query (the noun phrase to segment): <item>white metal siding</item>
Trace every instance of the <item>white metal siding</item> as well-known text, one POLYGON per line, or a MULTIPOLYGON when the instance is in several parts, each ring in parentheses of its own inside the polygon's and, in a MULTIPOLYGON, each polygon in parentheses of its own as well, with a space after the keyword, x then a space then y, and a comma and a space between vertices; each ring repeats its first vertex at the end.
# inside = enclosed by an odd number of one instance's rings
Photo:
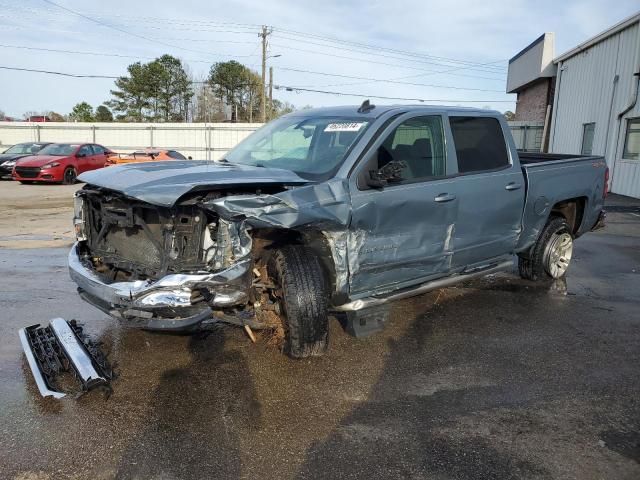
POLYGON ((95 142, 120 153, 151 147, 177 150, 184 155, 203 160, 216 160, 263 124, 229 123, 113 123, 81 123, 47 122, 39 123, 17 122, 0 122, 0 151, 19 142, 38 141, 90 143, 95 142))
POLYGON ((638 34, 639 24, 635 23, 624 30, 561 62, 558 66, 558 77, 556 83, 556 94, 551 132, 550 152, 579 154, 581 148, 583 128, 584 123, 596 122, 593 146, 593 155, 604 155, 611 170, 612 180, 611 190, 619 194, 640 197, 640 160, 622 160, 622 156, 626 126, 626 119, 640 116, 639 103, 618 122, 618 114, 629 104, 635 78, 634 73, 636 54, 638 47, 638 34), (616 87, 614 80, 617 74, 618 78, 616 87))

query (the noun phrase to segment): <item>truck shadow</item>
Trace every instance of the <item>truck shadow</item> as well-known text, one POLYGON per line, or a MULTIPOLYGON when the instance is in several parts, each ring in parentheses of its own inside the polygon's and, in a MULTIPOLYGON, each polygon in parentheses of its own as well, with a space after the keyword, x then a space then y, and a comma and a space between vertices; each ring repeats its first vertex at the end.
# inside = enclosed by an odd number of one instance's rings
POLYGON ((485 342, 495 342, 494 335, 503 336, 522 329, 522 322, 541 312, 536 306, 550 294, 561 303, 562 288, 550 283, 533 287, 531 283, 509 278, 472 284, 429 294, 402 302, 393 309, 394 319, 413 318, 408 327, 400 336, 387 338, 388 355, 381 374, 366 399, 352 409, 324 440, 312 443, 296 478, 302 479, 343 478, 414 478, 499 479, 548 477, 544 465, 533 463, 526 453, 509 448, 499 434, 503 428, 511 429, 517 438, 518 425, 498 424, 493 431, 489 412, 503 408, 516 410, 538 400, 535 386, 530 385, 523 359, 513 349, 485 342), (521 379, 513 378, 513 369, 524 372, 521 379), (510 308, 514 318, 497 313, 510 308), (484 418, 476 424, 474 415, 484 418), (497 299, 506 303, 500 309, 497 299))
POLYGON ((155 389, 150 395, 150 405, 145 408, 144 428, 136 434, 120 457, 116 478, 201 478, 210 474, 220 478, 238 478, 241 473, 241 456, 238 432, 258 428, 261 420, 261 407, 256 398, 252 382, 244 356, 237 349, 225 347, 228 332, 221 328, 212 335, 205 332, 192 335, 187 342, 192 359, 191 364, 165 371, 155 389))

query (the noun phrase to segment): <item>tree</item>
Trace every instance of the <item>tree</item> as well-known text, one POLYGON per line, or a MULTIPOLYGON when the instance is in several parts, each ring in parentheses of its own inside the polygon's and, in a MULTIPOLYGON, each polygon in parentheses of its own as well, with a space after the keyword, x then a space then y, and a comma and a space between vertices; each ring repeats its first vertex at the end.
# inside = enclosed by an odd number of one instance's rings
POLYGON ((169 55, 165 55, 145 64, 139 62, 129 65, 128 70, 129 75, 118 78, 115 82, 116 90, 110 90, 114 98, 105 104, 110 107, 116 112, 118 120, 139 121, 147 120, 158 121, 184 121, 188 116, 188 107, 193 94, 188 75, 180 60, 169 55))
POLYGON ((273 99, 273 109, 269 118, 270 120, 295 111, 296 107, 292 104, 288 102, 283 102, 277 99, 273 99))
POLYGON ((195 82, 197 86, 195 92, 195 94, 191 101, 190 110, 192 113, 192 121, 197 122, 219 122, 227 119, 226 109, 223 101, 214 95, 208 83, 200 82, 195 82))
POLYGON ((116 79, 115 84, 117 90, 110 90, 114 98, 105 103, 115 111, 120 113, 117 119, 141 122, 144 118, 144 112, 149 106, 148 86, 147 81, 148 73, 148 69, 139 62, 127 66, 127 70, 130 76, 123 76, 116 79))
POLYGON ((88 103, 83 101, 77 104, 73 107, 72 111, 69 115, 69 120, 77 122, 90 122, 94 121, 94 116, 93 107, 88 103))
POLYGON ((112 122, 113 120, 113 115, 112 113, 107 106, 103 105, 101 105, 96 108, 95 117, 95 121, 100 122, 112 122))
POLYGON ((259 75, 245 66, 234 60, 226 62, 222 62, 212 65, 209 75, 208 82, 215 96, 232 107, 232 120, 239 120, 236 117, 236 108, 238 111, 238 117, 242 118, 246 121, 251 121, 256 114, 257 117, 259 106, 260 90, 263 86, 262 81, 259 75))
POLYGON ((507 111, 503 113, 507 121, 511 121, 515 120, 515 114, 511 111, 507 111))
POLYGON ((52 122, 65 122, 66 118, 62 115, 54 111, 50 111, 45 114, 49 117, 52 122))
POLYGON ((0 109, 0 121, 4 121, 6 119, 6 115, 5 112, 0 109))
POLYGON ((190 80, 180 60, 169 55, 164 55, 151 63, 149 67, 152 71, 154 81, 155 93, 153 97, 157 102, 156 117, 164 121, 182 121, 186 120, 188 104, 193 94, 191 87, 190 80))

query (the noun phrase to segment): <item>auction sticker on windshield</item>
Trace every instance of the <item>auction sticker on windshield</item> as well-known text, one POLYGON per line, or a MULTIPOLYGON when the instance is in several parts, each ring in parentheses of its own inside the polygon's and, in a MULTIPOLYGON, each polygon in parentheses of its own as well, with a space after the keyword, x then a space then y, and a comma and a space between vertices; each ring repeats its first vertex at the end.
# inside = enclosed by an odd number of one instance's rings
POLYGON ((324 132, 356 132, 360 130, 365 124, 364 122, 350 122, 348 123, 332 123, 328 124, 324 130, 324 132))

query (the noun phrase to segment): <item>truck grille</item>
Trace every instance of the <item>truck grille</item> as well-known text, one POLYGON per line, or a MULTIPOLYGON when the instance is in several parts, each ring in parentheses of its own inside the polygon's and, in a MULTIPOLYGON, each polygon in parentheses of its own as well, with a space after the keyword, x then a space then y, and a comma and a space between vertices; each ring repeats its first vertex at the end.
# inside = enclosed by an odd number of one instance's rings
POLYGON ((36 178, 39 176, 41 169, 38 167, 15 167, 16 172, 20 177, 25 178, 36 178))

